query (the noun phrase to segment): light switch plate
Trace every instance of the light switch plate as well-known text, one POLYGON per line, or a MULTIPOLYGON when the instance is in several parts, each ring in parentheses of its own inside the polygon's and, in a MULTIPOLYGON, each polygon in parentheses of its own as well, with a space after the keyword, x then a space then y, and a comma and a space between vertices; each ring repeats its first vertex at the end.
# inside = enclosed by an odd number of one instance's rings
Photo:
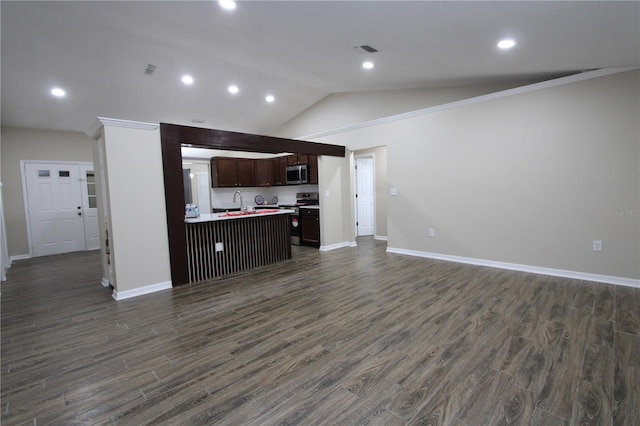
POLYGON ((392 196, 396 196, 398 195, 398 191, 397 188, 390 188, 390 195, 392 196))

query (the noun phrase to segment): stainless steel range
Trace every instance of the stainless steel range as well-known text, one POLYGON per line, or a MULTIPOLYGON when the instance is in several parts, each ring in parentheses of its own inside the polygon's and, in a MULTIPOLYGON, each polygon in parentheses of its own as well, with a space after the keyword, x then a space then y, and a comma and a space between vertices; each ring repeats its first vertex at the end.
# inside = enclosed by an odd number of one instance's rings
POLYGON ((301 223, 299 215, 299 208, 302 206, 319 205, 319 193, 315 192, 312 193, 296 193, 296 203, 287 205, 283 204, 278 205, 282 209, 292 209, 296 211, 290 215, 290 217, 291 245, 301 245, 301 223))

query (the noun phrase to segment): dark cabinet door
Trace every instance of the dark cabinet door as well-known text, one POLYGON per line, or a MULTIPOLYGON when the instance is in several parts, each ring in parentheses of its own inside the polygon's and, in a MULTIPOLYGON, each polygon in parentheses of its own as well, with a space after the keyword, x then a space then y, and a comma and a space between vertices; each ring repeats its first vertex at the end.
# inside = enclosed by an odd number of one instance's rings
POLYGON ((270 186, 272 185, 272 159, 261 159, 259 160, 255 160, 254 167, 255 185, 259 187, 270 186))
POLYGON ((312 184, 318 184, 318 166, 317 155, 308 155, 308 163, 309 183, 312 184))
POLYGON ((237 172, 238 186, 249 187, 255 186, 254 169, 254 159, 237 159, 237 172))
POLYGON ((212 187, 232 187, 237 186, 237 168, 236 159, 228 158, 211 158, 212 187))
POLYGON ((288 161, 288 165, 295 165, 308 164, 309 160, 309 155, 305 154, 294 154, 287 157, 288 161))
POLYGON ((300 208, 301 234, 301 244, 319 247, 320 245, 320 233, 319 210, 315 209, 310 209, 300 208))
POLYGON ((286 168, 288 165, 288 156, 283 156, 279 157, 271 158, 271 169, 272 173, 271 184, 273 186, 277 186, 286 185, 286 168))

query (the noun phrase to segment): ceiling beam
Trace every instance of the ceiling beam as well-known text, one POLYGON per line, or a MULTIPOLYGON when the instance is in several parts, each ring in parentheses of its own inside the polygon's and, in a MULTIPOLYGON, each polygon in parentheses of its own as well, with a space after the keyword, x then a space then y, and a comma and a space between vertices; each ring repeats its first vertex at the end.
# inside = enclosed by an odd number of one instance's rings
POLYGON ((220 130, 177 125, 164 123, 160 123, 161 134, 170 134, 183 146, 191 146, 201 148, 278 154, 283 153, 309 154, 345 157, 345 147, 343 146, 268 136, 220 130))

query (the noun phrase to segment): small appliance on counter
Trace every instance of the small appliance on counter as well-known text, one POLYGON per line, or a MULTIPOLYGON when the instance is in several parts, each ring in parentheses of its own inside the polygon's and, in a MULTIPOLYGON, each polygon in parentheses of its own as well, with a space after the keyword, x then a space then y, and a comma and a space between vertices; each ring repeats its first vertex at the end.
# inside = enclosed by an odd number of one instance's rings
POLYGON ((197 206, 193 204, 187 204, 185 207, 185 218, 197 218, 201 215, 197 206))
POLYGON ((315 192, 316 193, 296 193, 296 203, 291 205, 279 204, 280 209, 291 209, 296 211, 290 215, 290 220, 291 242, 292 245, 301 245, 301 225, 299 209, 302 206, 319 206, 319 193, 315 192))

